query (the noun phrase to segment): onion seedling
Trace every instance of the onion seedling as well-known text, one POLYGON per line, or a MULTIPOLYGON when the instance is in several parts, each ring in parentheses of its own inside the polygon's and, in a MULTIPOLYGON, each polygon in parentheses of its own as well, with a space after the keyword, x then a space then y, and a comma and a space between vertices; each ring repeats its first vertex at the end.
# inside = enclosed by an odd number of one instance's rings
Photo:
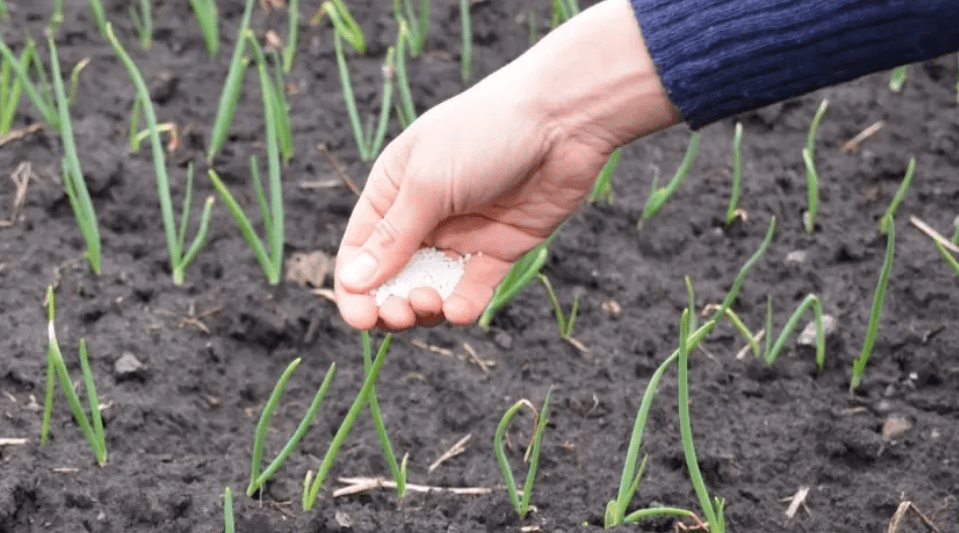
MULTIPOLYGON (((98 30, 102 35, 106 36, 106 31, 107 21, 104 8, 100 0, 89 0, 89 4, 98 30)), ((62 19, 62 6, 60 12, 61 21, 62 19)))
POLYGON ((201 30, 208 53, 211 58, 216 56, 219 48, 219 39, 218 20, 215 0, 190 0, 190 4, 201 30))
POLYGON ((9 13, 6 7, 4 0, 0 0, 0 22, 6 22, 9 18, 9 13))
POLYGON ((521 519, 528 514, 531 495, 537 471, 542 438, 548 419, 548 411, 552 388, 551 386, 538 413, 528 400, 519 400, 508 409, 500 421, 495 434, 493 444, 495 453, 507 490, 513 508, 521 519), (524 406, 530 408, 534 414, 534 432, 523 460, 529 464, 521 499, 518 493, 515 480, 505 452, 504 443, 504 436, 511 421, 517 412, 524 406))
POLYGON ((179 229, 174 219, 169 180, 167 172, 165 154, 159 135, 159 128, 149 90, 140 72, 113 32, 112 24, 108 23, 106 27, 107 38, 126 69, 136 89, 136 98, 146 120, 148 133, 151 140, 153 163, 159 200, 174 284, 181 285, 185 280, 185 269, 192 262, 205 242, 214 198, 209 196, 205 203, 198 230, 189 248, 185 251, 185 237, 192 201, 192 185, 193 174, 192 165, 189 166, 179 229))
POLYGON ((54 0, 54 8, 48 27, 48 31, 51 33, 56 33, 64 18, 63 0, 54 0))
POLYGON ((553 308, 561 338, 568 340, 571 338, 579 307, 579 295, 574 293, 571 311, 568 319, 566 318, 556 295, 546 276, 538 272, 536 276, 546 289, 549 300, 553 308))
POLYGON ((252 31, 248 29, 246 36, 250 43, 254 53, 255 62, 260 75, 261 89, 264 99, 269 98, 269 104, 272 109, 272 117, 275 122, 275 133, 285 163, 289 163, 293 155, 293 143, 289 115, 289 109, 285 93, 285 85, 281 68, 279 53, 274 51, 275 76, 271 79, 267 71, 267 63, 263 49, 252 31))
POLYGON ((880 233, 884 235, 888 232, 888 228, 893 224, 896 211, 911 183, 915 168, 916 161, 915 157, 911 157, 903 180, 899 187, 886 211, 880 221, 880 233))
POLYGON ((682 444, 689 474, 699 502, 708 523, 710 532, 721 533, 725 532, 725 523, 723 512, 725 501, 717 497, 711 501, 700 471, 692 435, 689 408, 688 359, 690 348, 688 344, 688 336, 690 328, 690 309, 686 308, 682 314, 680 328, 680 341, 678 365, 678 394, 680 429, 682 444))
POLYGON ((821 303, 815 295, 809 294, 804 299, 788 320, 781 333, 773 345, 772 340, 773 325, 772 320, 772 296, 767 296, 766 335, 764 358, 765 363, 770 366, 774 364, 784 346, 786 341, 798 325, 799 319, 808 309, 812 308, 816 333, 816 359, 818 370, 823 371, 825 359, 825 329, 821 303))
POLYGON ((245 6, 237 36, 236 42, 228 72, 219 101, 216 115, 211 135, 210 145, 207 154, 207 163, 212 164, 213 158, 220 150, 225 142, 232 124, 238 100, 242 91, 243 81, 248 61, 244 56, 246 37, 255 0, 247 0, 245 6))
POLYGON ((90 447, 94 453, 97 463, 102 466, 106 463, 107 453, 103 427, 97 395, 88 359, 85 340, 81 338, 79 346, 79 356, 85 389, 91 412, 88 418, 81 404, 64 363, 55 332, 55 297, 52 285, 48 287, 46 296, 48 311, 48 351, 46 393, 40 440, 41 445, 46 444, 53 408, 55 373, 75 418, 90 447))
POLYGON ((552 28, 556 27, 560 24, 565 22, 580 12, 578 0, 553 0, 552 5, 553 11, 552 28))
POLYGON ((893 92, 897 93, 901 91, 908 76, 908 65, 903 65, 893 69, 890 74, 889 89, 893 92))
POLYGON ((472 28, 470 14, 470 7, 472 2, 469 0, 460 0, 461 27, 462 39, 461 62, 461 77, 464 84, 469 80, 472 61, 472 28))
POLYGON ((152 43, 153 25, 151 0, 140 0, 139 5, 139 9, 133 4, 129 4, 129 15, 133 26, 136 31, 141 47, 145 49, 149 49, 152 43))
POLYGON ((406 59, 405 54, 406 44, 410 42, 409 26, 404 18, 398 18, 399 27, 396 48, 397 57, 395 71, 397 78, 400 100, 396 107, 398 119, 404 129, 410 125, 417 117, 415 106, 413 102, 406 69, 406 59))
POLYGON ((64 149, 62 164, 64 187, 87 247, 87 257, 92 271, 96 274, 100 274, 101 252, 100 237, 94 209, 90 195, 85 183, 84 176, 80 164, 69 113, 69 102, 63 85, 55 43, 52 33, 47 35, 50 49, 51 74, 58 113, 58 122, 64 149))
POLYGON ((867 363, 871 354, 877 334, 879 321, 881 316, 884 299, 894 258, 895 234, 894 223, 890 223, 887 228, 887 248, 875 291, 863 347, 860 356, 854 360, 849 391, 853 392, 858 388, 867 363))
POLYGON ((235 533, 235 522, 234 518, 232 492, 230 488, 226 486, 223 498, 224 501, 223 505, 224 523, 224 533, 235 533))
POLYGON ((532 47, 538 42, 539 38, 539 32, 536 14, 536 10, 530 10, 527 15, 527 29, 529 37, 529 46, 532 47))
POLYGON ((493 295, 490 302, 478 320, 478 324, 484 331, 488 331, 493 318, 498 313, 516 297, 533 279, 539 273, 547 258, 549 246, 559 233, 563 226, 560 226, 543 242, 515 262, 513 266, 498 286, 493 295))
MULTIPOLYGON (((396 458, 383 421, 374 385, 369 390, 368 403, 381 446, 396 484, 397 496, 402 499, 406 494, 406 458, 404 457, 401 466, 397 464, 396 458)), ((368 331, 362 331, 364 371, 367 375, 371 371, 373 363, 372 352, 370 337, 368 331)), ((385 342, 379 350, 388 349, 389 344, 385 342)))
POLYGON ((953 223, 954 227, 954 231, 950 239, 950 243, 954 245, 959 245, 959 216, 957 216, 953 223))
POLYGON ((614 200, 614 194, 611 187, 611 177, 616 168, 621 157, 621 148, 616 148, 610 155, 606 162, 601 169, 589 197, 589 202, 594 203, 604 200, 609 204, 612 204, 614 200))
POLYGON ((334 33, 334 43, 344 99, 360 157, 364 161, 371 161, 378 155, 384 139, 389 118, 393 90, 392 73, 395 67, 393 57, 394 51, 392 47, 388 50, 383 69, 384 75, 384 82, 378 122, 375 133, 372 126, 373 117, 369 116, 365 130, 361 125, 355 99, 342 45, 340 34, 334 33))
POLYGON ((393 0, 393 5, 394 17, 398 24, 403 20, 409 21, 408 33, 407 37, 410 48, 411 57, 418 57, 424 47, 428 35, 430 14, 430 0, 421 0, 419 14, 417 15, 412 4, 412 0, 393 0))
POLYGON ((336 34, 341 36, 349 42, 358 53, 365 54, 367 49, 364 35, 361 28, 357 23, 349 10, 342 0, 326 0, 320 7, 319 18, 314 21, 316 24, 325 15, 329 16, 336 34))
POLYGON ((824 99, 818 108, 810 125, 807 137, 807 142, 802 154, 803 159, 806 170, 808 206, 804 219, 805 230, 811 233, 815 228, 815 220, 818 207, 818 195, 819 181, 818 174, 815 167, 815 138, 821 120, 828 106, 828 100, 824 99))
POLYGON ((323 381, 296 430, 270 465, 261 474, 260 469, 263 449, 272 414, 283 392, 290 377, 302 360, 297 357, 285 370, 276 384, 262 412, 256 430, 252 455, 250 482, 246 491, 247 497, 252 497, 272 476, 282 465, 298 444, 309 428, 315 418, 322 403, 324 397, 332 382, 336 368, 335 363, 331 365, 323 381))
POLYGON ((299 0, 290 0, 287 7, 288 19, 288 28, 287 41, 282 50, 282 64, 284 73, 289 73, 291 69, 295 53, 298 40, 299 8, 299 0))
POLYGON ((28 39, 26 47, 21 56, 22 63, 0 38, 0 53, 5 65, 12 69, 23 90, 40 113, 47 124, 56 131, 60 132, 59 117, 57 107, 50 92, 45 71, 35 47, 35 43, 32 39, 28 39), (29 75, 30 66, 33 65, 38 76, 41 89, 34 84, 29 75))
POLYGON ((742 165, 741 150, 743 127, 741 122, 737 122, 734 133, 733 144, 732 190, 729 204, 726 215, 726 225, 729 226, 737 216, 738 203, 741 193, 741 185, 742 165))
POLYGON ((0 56, 0 137, 10 132, 16 114, 19 108, 21 98, 23 83, 12 69, 11 63, 18 63, 22 69, 26 69, 30 63, 31 54, 35 53, 35 43, 31 40, 24 49, 18 61, 16 58, 9 60, 7 55, 0 56))
POLYGON ((321 488, 345 439, 363 408, 368 402, 376 380, 385 361, 392 339, 392 334, 388 334, 382 342, 375 359, 367 372, 362 386, 343 421, 339 427, 319 467, 315 476, 309 471, 305 477, 303 486, 304 490, 302 500, 303 511, 310 511, 315 503, 321 488))
POLYGON ((688 147, 679 168, 670 181, 665 187, 657 188, 658 177, 653 179, 652 190, 643 210, 642 216, 637 225, 637 230, 642 228, 643 222, 655 216, 666 202, 678 189, 687 176, 697 155, 701 133, 697 131, 692 133, 688 147))
MULTIPOLYGON (((667 368, 678 360, 681 351, 677 349, 654 372, 644 392, 636 417, 628 446, 616 499, 607 503, 604 522, 605 528, 610 528, 627 521, 626 511, 638 487, 645 462, 637 467, 637 462, 647 419, 661 379, 667 368)), ((727 311, 738 296, 745 278, 753 267, 763 256, 770 245, 775 228, 776 218, 772 217, 766 235, 756 252, 744 263, 722 303, 706 323, 687 336, 687 351, 693 349, 710 334, 720 320, 727 315, 727 311)), ((673 515, 678 516, 695 516, 687 511, 668 508, 653 508, 628 515, 635 521, 648 517, 644 513, 652 513, 648 516, 673 515)))
POLYGON ((959 277, 959 263, 956 259, 938 240, 933 240, 940 254, 943 258, 956 273, 959 277))

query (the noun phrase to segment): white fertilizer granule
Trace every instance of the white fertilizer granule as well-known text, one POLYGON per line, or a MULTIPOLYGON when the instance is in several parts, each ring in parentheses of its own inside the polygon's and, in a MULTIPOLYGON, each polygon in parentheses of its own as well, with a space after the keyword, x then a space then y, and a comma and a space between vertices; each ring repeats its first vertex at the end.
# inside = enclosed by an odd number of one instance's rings
POLYGON ((377 306, 381 306, 392 294, 407 299, 411 290, 418 287, 427 287, 435 289, 444 301, 452 294, 453 290, 463 275, 465 267, 465 261, 469 259, 470 255, 453 260, 449 258, 441 251, 434 248, 422 248, 415 253, 409 262, 400 273, 372 292, 377 306))

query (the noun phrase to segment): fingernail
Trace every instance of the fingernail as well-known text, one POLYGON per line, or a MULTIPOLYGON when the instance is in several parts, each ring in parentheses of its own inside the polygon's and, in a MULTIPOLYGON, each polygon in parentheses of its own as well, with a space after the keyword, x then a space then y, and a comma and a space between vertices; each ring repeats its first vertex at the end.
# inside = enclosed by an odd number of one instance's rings
POLYGON ((374 275, 378 266, 378 262, 370 252, 365 251, 352 260, 344 267, 344 271, 341 279, 343 283, 349 286, 356 287, 361 286, 368 282, 374 275))

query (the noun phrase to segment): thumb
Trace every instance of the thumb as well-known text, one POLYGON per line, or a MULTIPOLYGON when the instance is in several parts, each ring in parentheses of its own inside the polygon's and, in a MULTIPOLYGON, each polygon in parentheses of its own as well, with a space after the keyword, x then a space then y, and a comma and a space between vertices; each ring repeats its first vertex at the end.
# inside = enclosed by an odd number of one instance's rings
MULTIPOLYGON (((407 182, 400 187, 395 200, 387 209, 384 215, 380 216, 372 198, 366 200, 362 197, 352 216, 356 220, 365 221, 363 235, 357 235, 355 242, 362 242, 342 268, 340 280, 345 289, 354 293, 365 293, 381 285, 400 271, 419 248, 426 237, 445 216, 438 204, 436 191, 415 191, 411 183, 407 182)), ((349 227, 344 238, 344 245, 348 245, 349 227)))

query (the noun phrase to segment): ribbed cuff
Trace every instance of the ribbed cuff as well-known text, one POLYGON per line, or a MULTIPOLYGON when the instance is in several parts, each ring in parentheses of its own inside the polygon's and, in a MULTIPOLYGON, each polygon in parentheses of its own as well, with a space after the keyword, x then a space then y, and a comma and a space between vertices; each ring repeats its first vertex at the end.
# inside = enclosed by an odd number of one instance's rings
POLYGON ((640 24, 645 42, 671 100, 681 111, 690 127, 697 129, 715 121, 867 74, 936 57, 959 49, 959 0, 864 1, 860 0, 630 0, 640 24))

